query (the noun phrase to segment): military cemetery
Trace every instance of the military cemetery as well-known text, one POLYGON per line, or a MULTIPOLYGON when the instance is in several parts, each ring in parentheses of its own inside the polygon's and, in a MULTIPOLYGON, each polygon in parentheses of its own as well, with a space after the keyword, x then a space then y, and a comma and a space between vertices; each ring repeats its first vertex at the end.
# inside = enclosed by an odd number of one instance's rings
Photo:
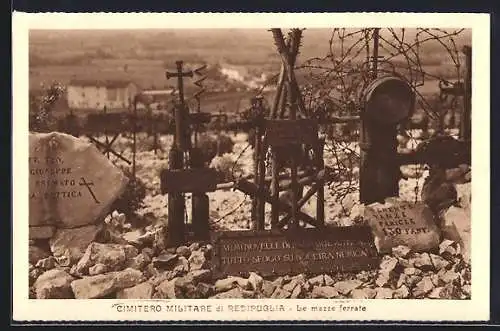
MULTIPOLYGON (((146 70, 127 53, 120 59, 89 59, 88 70, 107 61, 116 65, 92 81, 81 69, 38 91, 30 91, 29 178, 29 291, 31 299, 205 299, 210 298, 471 299, 470 223, 471 143, 471 30, 374 28, 354 29, 272 29, 254 33, 265 42, 250 53, 265 50, 271 65, 234 66, 214 62, 214 48, 206 59, 190 56, 186 49, 170 55, 159 68, 146 70), (314 48, 320 42, 328 47, 314 48)), ((30 81, 48 75, 44 67, 70 67, 74 64, 52 64, 46 56, 50 44, 43 31, 34 31, 30 36, 30 81)), ((91 33, 72 36, 83 43, 96 37, 91 33)), ((145 46, 149 35, 137 32, 145 46)), ((152 38, 155 49, 160 51, 162 43, 152 38)), ((222 40, 232 33, 223 30, 222 40)), ((244 33, 252 41, 253 32, 244 33)))

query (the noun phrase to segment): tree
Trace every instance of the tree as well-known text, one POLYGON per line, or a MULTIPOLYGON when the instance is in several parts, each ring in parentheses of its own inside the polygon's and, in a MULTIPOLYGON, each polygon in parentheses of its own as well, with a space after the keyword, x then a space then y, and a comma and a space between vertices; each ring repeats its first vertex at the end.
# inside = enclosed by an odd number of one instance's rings
POLYGON ((46 88, 42 86, 40 93, 30 93, 30 116, 29 127, 30 131, 43 132, 48 132, 56 130, 56 119, 52 112, 56 103, 61 99, 65 92, 65 87, 56 81, 46 88))

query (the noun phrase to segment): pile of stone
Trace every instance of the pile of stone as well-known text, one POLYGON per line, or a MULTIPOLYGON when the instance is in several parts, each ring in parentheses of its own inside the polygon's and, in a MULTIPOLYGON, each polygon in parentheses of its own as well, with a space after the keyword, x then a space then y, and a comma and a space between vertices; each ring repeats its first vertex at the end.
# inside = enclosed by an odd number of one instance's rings
POLYGON ((217 279, 212 271, 211 260, 213 247, 209 244, 195 243, 175 248, 163 249, 161 240, 131 240, 129 233, 128 243, 103 243, 92 241, 81 253, 76 263, 69 259, 54 257, 53 252, 61 250, 63 245, 77 249, 69 242, 55 244, 51 242, 52 253, 35 243, 30 244, 30 297, 42 299, 67 298, 87 299, 94 298, 144 299, 157 298, 169 299, 176 298, 351 298, 382 299, 397 298, 470 299, 470 266, 462 257, 459 244, 449 240, 443 241, 435 253, 415 253, 405 246, 394 247, 391 253, 383 256, 378 270, 365 271, 355 274, 286 275, 265 278, 251 271, 246 277, 235 275, 217 279))

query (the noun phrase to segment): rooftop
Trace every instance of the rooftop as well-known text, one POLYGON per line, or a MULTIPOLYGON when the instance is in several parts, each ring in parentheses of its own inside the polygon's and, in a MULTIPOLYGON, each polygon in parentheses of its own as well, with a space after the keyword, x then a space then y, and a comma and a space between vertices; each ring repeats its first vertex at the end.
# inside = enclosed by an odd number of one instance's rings
POLYGON ((74 79, 69 82, 68 86, 79 86, 84 87, 89 86, 96 87, 119 88, 124 88, 128 86, 128 85, 132 83, 130 80, 108 80, 78 79, 74 79))

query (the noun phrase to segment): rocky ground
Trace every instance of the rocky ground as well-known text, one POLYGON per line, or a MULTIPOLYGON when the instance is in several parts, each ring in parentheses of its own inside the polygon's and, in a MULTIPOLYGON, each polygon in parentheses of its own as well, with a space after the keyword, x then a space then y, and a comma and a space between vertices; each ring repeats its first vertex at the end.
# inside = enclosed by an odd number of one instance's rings
MULTIPOLYGON (((31 241, 29 252, 29 273, 30 297, 43 299, 52 298, 132 298, 136 299, 161 298, 392 298, 470 299, 470 266, 463 257, 459 243, 449 240, 444 240, 437 251, 430 253, 417 253, 404 246, 395 247, 390 254, 382 256, 379 269, 350 274, 290 275, 263 278, 253 271, 243 277, 238 275, 216 280, 211 270, 213 246, 209 243, 197 242, 175 248, 165 248, 164 241, 166 231, 167 197, 159 193, 159 170, 167 165, 167 152, 140 151, 137 156, 137 176, 146 184, 147 194, 135 218, 142 219, 139 223, 116 211, 109 215, 102 224, 60 231, 49 241, 31 241)), ((251 201, 238 191, 223 190, 209 193, 211 226, 213 230, 244 230, 250 227, 249 220, 251 201)), ((347 181, 326 187, 325 215, 328 226, 347 226, 362 222, 362 207, 359 203, 356 185, 347 181)), ((421 189, 426 173, 422 167, 407 167, 404 172, 409 178, 400 182, 400 197, 404 200, 414 201, 421 189)), ((246 149, 245 135, 235 135, 233 152, 227 156, 238 163, 240 174, 251 173, 252 153, 251 148, 246 149)), ((463 208, 467 207, 470 200, 470 185, 461 185, 458 190, 463 208)), ((327 165, 335 166, 335 159, 326 148, 325 157, 327 165)), ((313 198, 302 210, 313 214, 315 203, 313 198)), ((186 208, 191 208, 188 198, 186 208)), ((356 165, 352 172, 356 174, 356 165)))
MULTIPOLYGON (((70 299, 110 298, 129 299, 171 298, 347 298, 384 299, 395 298, 468 299, 471 295, 471 267, 463 260, 458 243, 447 240, 443 241, 436 253, 415 253, 405 246, 398 246, 389 254, 382 257, 378 270, 364 271, 354 274, 289 275, 264 278, 251 271, 247 277, 232 276, 220 279, 214 279, 211 269, 211 254, 213 247, 208 243, 193 243, 175 248, 163 249, 162 227, 143 235, 126 233, 119 237, 124 243, 105 243, 97 237, 82 251, 72 253, 81 256, 74 264, 63 258, 55 257, 38 243, 30 245, 30 266, 29 277, 31 298, 48 299, 70 299)), ((76 245, 64 240, 51 241, 51 251, 57 251, 68 246, 74 250, 76 245)), ((115 218, 123 218, 121 214, 115 218)))

